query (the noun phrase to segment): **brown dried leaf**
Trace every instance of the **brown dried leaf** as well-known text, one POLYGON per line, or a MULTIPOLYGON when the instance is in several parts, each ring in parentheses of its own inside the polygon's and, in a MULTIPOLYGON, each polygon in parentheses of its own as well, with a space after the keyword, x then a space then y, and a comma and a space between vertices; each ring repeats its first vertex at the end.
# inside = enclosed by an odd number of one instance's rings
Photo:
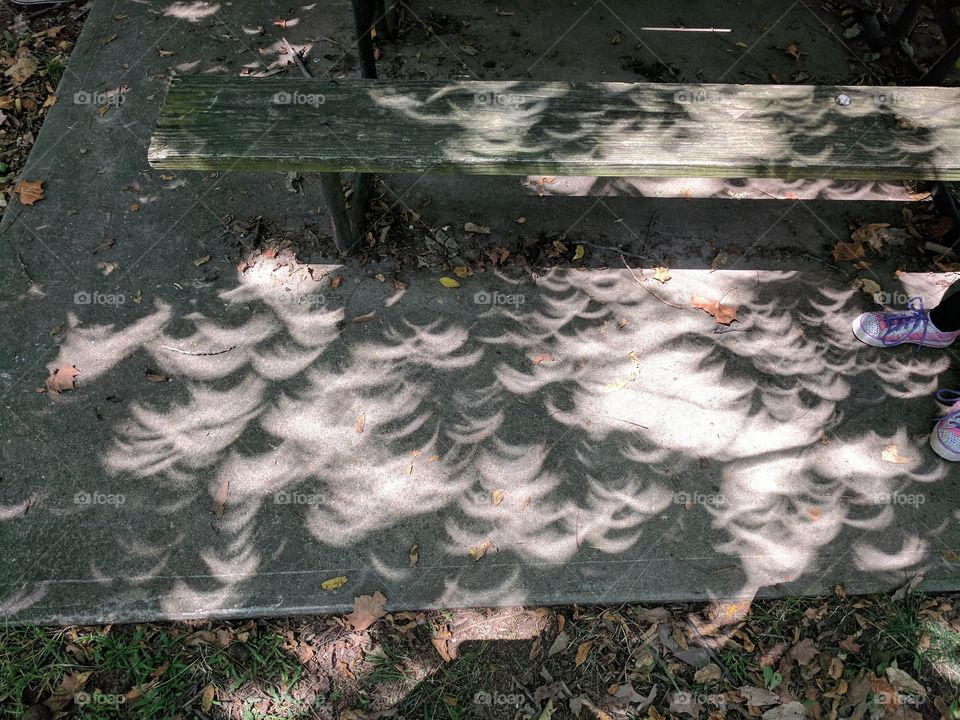
POLYGON ((865 256, 865 252, 862 243, 858 242, 852 242, 848 243, 840 241, 835 244, 832 255, 835 262, 856 260, 865 256))
POLYGON ((44 181, 37 181, 21 180, 16 187, 16 191, 19 196, 20 202, 25 205, 32 205, 45 198, 42 187, 44 181))
POLYGON ((52 371, 51 375, 45 380, 45 388, 49 391, 56 393, 75 389, 75 379, 80 373, 76 366, 66 363, 52 371))
POLYGON ((217 517, 222 517, 228 499, 229 491, 229 477, 224 477, 218 486, 213 496, 211 510, 217 517))
POLYGON ((366 595, 355 598, 354 605, 354 611, 346 616, 347 621, 355 632, 364 632, 378 620, 384 616, 386 598, 378 591, 371 595, 366 595))
POLYGON ((577 668, 585 662, 589 654, 593 641, 587 641, 579 644, 575 657, 575 668, 577 668))
POLYGON ((717 300, 708 299, 697 296, 692 297, 692 307, 696 309, 702 309, 714 318, 718 324, 729 325, 736 320, 737 309, 735 307, 723 305, 717 300))

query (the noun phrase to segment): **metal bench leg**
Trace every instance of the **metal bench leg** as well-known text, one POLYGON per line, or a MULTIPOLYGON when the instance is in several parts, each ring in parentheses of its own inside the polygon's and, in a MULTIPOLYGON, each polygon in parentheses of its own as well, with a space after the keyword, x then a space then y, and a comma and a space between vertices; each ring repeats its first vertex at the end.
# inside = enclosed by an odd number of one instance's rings
POLYGON ((319 173, 321 187, 333 227, 334 241, 340 255, 349 255, 362 239, 365 228, 365 213, 372 177, 366 173, 355 173, 352 177, 351 209, 347 211, 341 173, 319 173))
POLYGON ((398 30, 397 25, 397 13, 396 0, 376 0, 376 28, 378 36, 391 41, 396 39, 398 30))
POLYGON ((881 28, 880 19, 869 0, 860 0, 854 5, 857 7, 859 19, 864 28, 864 37, 870 46, 876 49, 896 45, 903 38, 909 34, 917 20, 924 0, 911 0, 891 26, 886 32, 881 28))
POLYGON ((353 10, 355 30, 360 61, 361 73, 363 78, 376 79, 377 75, 371 32, 373 26, 376 0, 353 0, 353 10))
POLYGON ((353 229, 346 207, 340 173, 319 173, 323 195, 327 205, 328 211, 333 227, 334 241, 338 251, 342 255, 349 254, 357 242, 358 238, 353 229))

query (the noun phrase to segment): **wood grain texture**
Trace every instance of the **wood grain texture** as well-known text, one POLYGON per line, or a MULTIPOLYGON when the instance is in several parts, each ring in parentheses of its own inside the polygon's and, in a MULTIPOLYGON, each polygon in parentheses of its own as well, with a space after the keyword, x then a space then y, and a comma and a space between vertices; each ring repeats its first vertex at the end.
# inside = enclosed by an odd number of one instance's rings
POLYGON ((482 174, 819 179, 927 179, 960 180, 960 88, 895 88, 788 85, 716 85, 451 81, 327 81, 286 78, 253 79, 211 76, 173 78, 148 153, 154 168, 210 170, 280 170, 482 174), (850 97, 849 106, 836 102, 840 94, 850 97))

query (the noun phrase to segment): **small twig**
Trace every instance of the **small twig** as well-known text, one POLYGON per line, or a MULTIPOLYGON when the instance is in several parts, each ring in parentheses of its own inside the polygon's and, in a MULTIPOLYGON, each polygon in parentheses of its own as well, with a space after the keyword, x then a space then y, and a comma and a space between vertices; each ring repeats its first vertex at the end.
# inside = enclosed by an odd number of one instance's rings
POLYGON ((292 57, 304 76, 308 78, 312 77, 302 60, 299 54, 285 37, 282 37, 283 41, 292 57))
POLYGON ((182 354, 192 356, 214 356, 226 353, 236 348, 236 345, 217 351, 190 351, 164 345, 162 345, 161 348, 182 354))
POLYGON ((579 525, 580 511, 578 507, 576 518, 575 535, 576 545, 579 550, 581 546, 579 535, 579 525))
POLYGON ((607 416, 611 419, 618 420, 618 421, 644 429, 649 429, 649 427, 644 425, 627 420, 611 416, 607 416))
POLYGON ((627 263, 621 251, 621 259, 624 265, 631 274, 635 282, 660 302, 665 305, 682 310, 686 310, 686 307, 677 305, 669 302, 663 299, 644 285, 643 281, 641 281, 627 263))

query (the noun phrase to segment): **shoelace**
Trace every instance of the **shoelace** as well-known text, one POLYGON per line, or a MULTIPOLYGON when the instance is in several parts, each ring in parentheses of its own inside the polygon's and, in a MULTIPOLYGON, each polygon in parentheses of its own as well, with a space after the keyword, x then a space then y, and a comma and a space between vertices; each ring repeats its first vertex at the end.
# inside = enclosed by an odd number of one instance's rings
POLYGON ((910 314, 902 313, 887 313, 883 314, 886 328, 880 340, 884 340, 891 332, 902 329, 910 331, 921 323, 923 330, 920 341, 917 345, 917 352, 922 346, 927 333, 929 322, 921 296, 908 299, 907 308, 910 314))
MULTIPOLYGON (((951 407, 960 402, 960 390, 942 389, 937 391, 936 396, 937 403, 951 407)), ((941 416, 933 419, 938 423, 944 423, 947 428, 960 427, 960 405, 956 409, 952 410, 941 416)))

